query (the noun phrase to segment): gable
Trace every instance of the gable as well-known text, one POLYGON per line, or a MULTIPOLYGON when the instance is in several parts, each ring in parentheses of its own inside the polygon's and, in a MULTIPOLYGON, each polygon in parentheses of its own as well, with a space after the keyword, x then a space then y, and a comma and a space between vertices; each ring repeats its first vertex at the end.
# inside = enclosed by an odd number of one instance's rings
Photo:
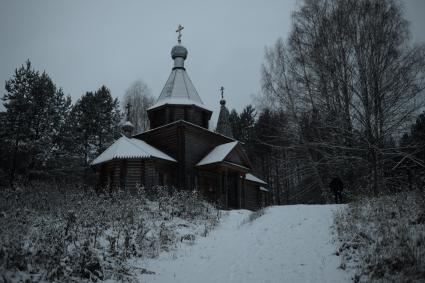
POLYGON ((233 143, 234 147, 227 151, 225 155, 218 160, 209 163, 225 162, 247 168, 252 168, 251 164, 246 154, 243 150, 238 141, 220 134, 193 124, 183 120, 181 120, 153 129, 137 135, 135 137, 145 141, 166 153, 175 158, 180 162, 184 162, 186 168, 191 168, 198 165, 198 163, 216 148, 225 144, 229 144, 233 143))
POLYGON ((163 151, 178 160, 179 151, 183 151, 186 160, 190 165, 194 166, 197 162, 217 145, 233 141, 235 140, 183 120, 181 120, 156 128, 155 128, 135 136, 135 138, 141 139, 163 151))
POLYGON ((240 166, 251 169, 252 167, 248 158, 238 142, 234 141, 229 143, 221 144, 217 146, 212 150, 198 162, 197 166, 202 166, 221 163, 224 164, 228 164, 240 166))
POLYGON ((252 165, 248 157, 239 142, 236 147, 227 155, 224 161, 227 162, 239 165, 252 169, 252 165))
POLYGON ((221 144, 215 147, 197 163, 197 166, 207 165, 224 161, 225 159, 236 146, 238 142, 234 141, 229 143, 221 144))
POLYGON ((232 152, 228 154, 229 155, 225 158, 225 162, 226 161, 237 164, 241 164, 243 163, 242 159, 239 155, 237 151, 233 150, 232 152))

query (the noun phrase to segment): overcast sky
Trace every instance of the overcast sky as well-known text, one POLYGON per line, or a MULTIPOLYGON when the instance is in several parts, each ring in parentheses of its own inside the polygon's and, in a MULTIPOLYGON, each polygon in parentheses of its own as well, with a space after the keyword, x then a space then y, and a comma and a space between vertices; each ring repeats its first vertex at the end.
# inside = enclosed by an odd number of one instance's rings
MULTIPOLYGON (((14 69, 29 59, 37 70, 46 70, 52 80, 76 101, 84 92, 96 90, 103 84, 110 88, 113 96, 120 98, 133 81, 141 79, 150 87, 155 98, 159 95, 171 71, 172 63, 170 51, 177 41, 175 30, 178 24, 184 25, 182 43, 190 51, 185 64, 187 71, 205 104, 214 110, 213 124, 218 114, 219 104, 219 89, 222 84, 225 88, 225 97, 229 108, 235 108, 239 111, 246 105, 252 102, 252 96, 260 92, 260 70, 264 55, 264 48, 273 44, 279 36, 286 38, 290 28, 290 14, 297 6, 300 0, 236 1, 225 0, 207 1, 138 1, 72 0, 8 1, 0 0, 0 64, 1 96, 5 93, 4 82, 13 76, 14 69)), ((406 16, 410 20, 413 40, 425 42, 425 0, 410 0, 405 2, 406 16)))

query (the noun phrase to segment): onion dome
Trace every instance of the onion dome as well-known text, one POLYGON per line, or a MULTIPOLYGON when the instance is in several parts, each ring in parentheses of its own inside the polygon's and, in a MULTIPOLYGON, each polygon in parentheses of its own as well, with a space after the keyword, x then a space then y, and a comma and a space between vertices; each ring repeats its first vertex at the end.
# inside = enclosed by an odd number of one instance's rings
POLYGON ((179 44, 179 45, 174 46, 171 51, 171 56, 174 61, 174 69, 184 69, 184 61, 187 57, 188 53, 187 49, 182 45, 179 44))
POLYGON ((122 131, 130 131, 130 132, 134 129, 134 125, 129 121, 127 121, 120 127, 124 130, 122 131))
POLYGON ((173 60, 179 57, 186 59, 188 54, 188 50, 182 45, 181 44, 174 46, 171 51, 171 56, 173 60))
POLYGON ((127 121, 121 125, 121 129, 123 134, 128 137, 131 137, 132 133, 134 129, 134 125, 129 121, 127 121))

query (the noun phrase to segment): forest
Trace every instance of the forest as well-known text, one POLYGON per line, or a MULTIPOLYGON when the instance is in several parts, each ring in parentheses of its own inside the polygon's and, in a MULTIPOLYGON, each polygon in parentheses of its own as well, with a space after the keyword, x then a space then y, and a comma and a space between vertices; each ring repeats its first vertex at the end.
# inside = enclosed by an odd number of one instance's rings
MULTIPOLYGON (((33 69, 29 60, 16 69, 13 76, 5 84, 6 93, 3 97, 6 112, 0 112, 1 128, 1 161, 0 175, 1 185, 14 188, 19 184, 32 186, 33 181, 74 184, 78 186, 93 186, 93 172, 89 167, 89 163, 121 135, 119 126, 123 116, 118 99, 113 97, 109 89, 105 86, 100 86, 98 90, 85 92, 73 105, 70 96, 65 95, 61 88, 57 87, 45 71, 41 73, 33 69)), ((146 109, 153 103, 153 99, 147 86, 141 81, 136 81, 127 89, 121 105, 131 104, 133 109, 131 119, 134 123, 136 131, 140 132, 147 129, 147 118, 146 109)))
MULTIPOLYGON (((262 92, 239 113, 233 109, 230 113, 230 121, 235 139, 241 141, 260 177, 268 182, 274 193, 274 203, 283 204, 304 202, 323 203, 330 201, 328 185, 332 178, 339 177, 345 184, 344 196, 347 201, 361 195, 377 195, 406 188, 420 187, 424 185, 425 144, 424 79, 425 45, 411 42, 408 22, 404 17, 401 4, 394 1, 347 1, 305 1, 304 5, 292 15, 293 26, 287 39, 280 38, 266 50, 261 71, 262 92)), ((50 78, 46 71, 41 72, 33 69, 28 59, 6 83, 3 101, 6 111, 0 113, 0 157, 2 161, 0 171, 2 185, 14 186, 16 182, 30 183, 34 180, 70 181, 79 185, 93 185, 89 163, 120 135, 119 126, 128 103, 132 105, 131 120, 136 126, 136 133, 149 129, 146 109, 155 101, 147 85, 140 81, 134 82, 127 90, 121 104, 105 85, 86 92, 74 103, 50 78)))
MULTIPOLYGON (((415 283, 424 274, 425 168, 425 44, 412 42, 409 23, 400 2, 395 0, 304 0, 298 9, 293 12, 290 32, 286 38, 278 38, 273 46, 266 47, 260 75, 261 91, 242 111, 231 110, 229 118, 234 138, 242 143, 257 175, 267 182, 272 194, 272 205, 303 204, 328 204, 333 202, 329 184, 333 178, 340 178, 344 185, 342 202, 348 203, 346 212, 335 215, 335 232, 341 243, 336 253, 344 258, 340 269, 346 269, 355 253, 359 259, 355 281, 366 275, 366 279, 390 280, 411 278, 415 283), (375 253, 393 249, 379 258, 375 253)), ((94 172, 89 163, 121 136, 120 129, 127 105, 131 105, 130 119, 137 134, 150 129, 146 111, 155 101, 148 86, 141 79, 130 85, 120 102, 105 84, 94 90, 88 90, 75 102, 51 78, 47 71, 35 70, 28 58, 6 82, 2 100, 5 110, 0 115, 0 224, 1 230, 0 271, 9 274, 2 278, 5 282, 16 275, 16 270, 37 274, 39 280, 130 280, 132 271, 121 263, 133 256, 153 258, 187 240, 193 242, 195 235, 206 237, 221 219, 220 211, 212 204, 205 203, 196 192, 178 192, 173 187, 163 191, 163 195, 146 195, 142 187, 136 197, 130 197, 121 191, 106 193, 96 188, 94 172), (28 241, 40 246, 29 246, 28 241)))
MULTIPOLYGON (((258 145, 251 141, 249 133, 241 133, 242 137, 252 149, 247 151, 259 157, 259 162, 255 162, 274 185, 279 204, 285 199, 290 203, 311 192, 320 191, 323 197, 330 179, 336 175, 346 182, 348 200, 357 195, 377 195, 424 185, 424 70, 424 45, 412 44, 409 40, 409 25, 403 14, 399 3, 392 1, 305 1, 305 5, 293 15, 293 26, 288 40, 280 39, 267 50, 262 70, 263 98, 264 105, 254 126, 264 131, 256 131, 258 145)), ((245 120, 244 116, 254 111, 247 107, 240 116, 241 124, 245 120)))

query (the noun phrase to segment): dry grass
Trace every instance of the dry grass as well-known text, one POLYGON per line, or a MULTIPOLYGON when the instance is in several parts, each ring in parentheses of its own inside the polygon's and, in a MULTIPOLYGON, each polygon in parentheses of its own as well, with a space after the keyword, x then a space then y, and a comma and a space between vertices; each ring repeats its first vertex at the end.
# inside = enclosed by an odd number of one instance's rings
POLYGON ((86 191, 70 188, 59 188, 47 185, 39 185, 36 189, 0 190, 0 282, 27 281, 48 281, 75 282, 111 279, 121 281, 131 281, 133 271, 126 261, 131 258, 156 257, 162 251, 168 251, 180 242, 180 233, 188 233, 180 228, 183 227, 193 234, 197 226, 202 231, 196 235, 201 235, 204 229, 212 229, 217 222, 218 213, 214 207, 200 199, 196 193, 172 191, 161 187, 156 188, 155 200, 148 200, 143 189, 138 190, 135 194, 117 192, 110 195, 98 195, 92 191, 86 191))
POLYGON ((355 269, 354 282, 425 282, 425 192, 414 191, 376 198, 363 199, 348 205, 347 209, 337 212, 335 219, 335 226, 341 245, 337 253, 342 256, 341 268, 351 267, 355 269))

